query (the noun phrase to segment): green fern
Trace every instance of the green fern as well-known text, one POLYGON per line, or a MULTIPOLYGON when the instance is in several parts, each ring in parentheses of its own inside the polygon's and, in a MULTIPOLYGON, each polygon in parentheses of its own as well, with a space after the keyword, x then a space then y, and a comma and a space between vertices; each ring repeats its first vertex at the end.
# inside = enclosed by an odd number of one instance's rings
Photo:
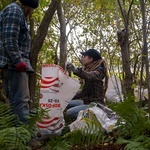
POLYGON ((29 116, 28 115, 27 119, 29 123, 30 124, 22 124, 23 127, 28 130, 32 137, 34 137, 36 132, 39 130, 36 124, 38 122, 36 121, 41 121, 42 117, 47 115, 48 111, 43 109, 42 108, 37 106, 37 108, 36 109, 32 109, 29 116))
POLYGON ((124 149, 127 150, 149 150, 150 148, 150 137, 144 136, 146 135, 142 135, 138 137, 137 137, 132 140, 131 138, 130 140, 120 139, 122 138, 118 139, 117 143, 127 144, 126 145, 124 149))
POLYGON ((63 137, 60 136, 56 137, 58 136, 54 137, 50 138, 51 139, 47 142, 46 146, 43 147, 42 150, 68 150, 70 146, 68 142, 68 140, 67 142, 64 138, 63 140, 63 137))
POLYGON ((99 141, 103 141, 104 137, 103 132, 102 132, 100 123, 95 120, 96 119, 91 120, 86 118, 84 118, 85 123, 86 121, 87 126, 86 126, 80 130, 76 130, 72 132, 69 132, 65 134, 62 136, 54 137, 50 138, 50 140, 44 148, 44 150, 50 149, 55 150, 68 150, 69 148, 71 149, 76 147, 80 147, 88 149, 90 149, 94 146, 95 146, 101 142, 99 141))
POLYGON ((10 108, 5 103, 1 102, 0 103, 0 130, 5 129, 5 128, 14 126, 16 122, 16 118, 17 118, 12 112, 10 108))
POLYGON ((72 132, 70 132, 63 136, 67 142, 68 140, 70 144, 73 147, 77 146, 81 147, 85 147, 89 149, 93 146, 94 146, 100 143, 101 140, 102 142, 102 132, 100 123, 93 119, 93 120, 87 118, 83 118, 84 121, 86 122, 87 126, 86 126, 80 130, 76 130, 72 132))
POLYGON ((103 134, 101 125, 93 115, 92 119, 93 117, 92 121, 91 119, 84 118, 85 121, 87 125, 88 126, 84 126, 86 127, 82 129, 82 132, 85 137, 85 142, 88 148, 89 146, 89 148, 92 147, 94 145, 96 145, 103 141, 102 134, 102 132, 103 134))
POLYGON ((1 150, 25 150, 29 147, 26 147, 27 141, 29 141, 31 137, 30 133, 24 128, 20 127, 10 127, 12 128, 8 128, 1 130, 0 131, 0 144, 1 150))
POLYGON ((121 118, 119 120, 119 124, 120 128, 118 128, 120 135, 126 137, 135 137, 149 133, 150 133, 150 121, 148 117, 145 115, 148 113, 138 107, 135 103, 129 100, 126 101, 122 103, 118 104, 115 104, 117 105, 113 108, 112 108, 121 118), (122 122, 124 122, 126 123, 122 125, 122 122))
POLYGON ((131 99, 129 98, 122 103, 116 104, 112 108, 120 117, 120 118, 118 122, 118 126, 117 131, 120 138, 116 141, 119 141, 119 143, 124 143, 126 144, 125 149, 128 150, 146 150, 150 149, 150 136, 149 138, 150 130, 150 120, 147 115, 147 112, 140 108, 138 108, 137 104, 131 99))
POLYGON ((29 124, 20 123, 17 127, 16 124, 16 122, 18 122, 17 116, 13 114, 10 107, 4 103, 2 102, 0 102, 0 140, 0 149, 3 150, 25 150, 30 149, 27 145, 31 138, 35 136, 35 133, 37 129, 36 122, 41 119, 45 114, 46 116, 46 111, 39 107, 37 107, 36 111, 32 112, 28 117, 29 124))

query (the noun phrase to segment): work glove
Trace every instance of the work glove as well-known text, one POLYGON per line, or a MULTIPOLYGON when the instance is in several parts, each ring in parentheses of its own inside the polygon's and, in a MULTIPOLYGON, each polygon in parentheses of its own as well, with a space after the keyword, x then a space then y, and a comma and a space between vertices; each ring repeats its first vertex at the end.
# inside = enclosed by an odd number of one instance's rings
POLYGON ((28 67, 26 63, 24 62, 20 62, 18 65, 17 63, 16 70, 21 72, 25 72, 28 67))
POLYGON ((75 73, 77 72, 77 68, 71 63, 68 63, 66 67, 67 71, 69 72, 73 71, 71 72, 75 73))

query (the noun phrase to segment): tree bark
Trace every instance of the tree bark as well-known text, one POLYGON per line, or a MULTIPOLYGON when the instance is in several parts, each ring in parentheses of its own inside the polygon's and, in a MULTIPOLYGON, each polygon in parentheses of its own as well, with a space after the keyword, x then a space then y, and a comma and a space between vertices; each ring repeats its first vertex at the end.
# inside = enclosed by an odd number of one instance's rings
POLYGON ((34 73, 30 75, 29 84, 31 100, 33 100, 33 102, 35 102, 35 98, 34 100, 35 95, 36 81, 37 81, 36 77, 36 68, 38 57, 38 55, 45 39, 48 29, 49 25, 56 10, 58 5, 61 1, 62 0, 52 0, 49 6, 49 7, 46 12, 44 17, 43 18, 43 19, 37 31, 37 33, 33 41, 31 49, 31 53, 30 58, 31 64, 35 72, 35 73, 34 73))
POLYGON ((142 19, 143 29, 142 27, 143 42, 143 46, 142 57, 142 61, 144 65, 145 63, 146 69, 146 77, 148 92, 148 97, 149 111, 149 118, 150 116, 150 81, 149 66, 148 51, 147 36, 146 25, 145 10, 145 5, 144 0, 141 0, 141 7, 142 19))
POLYGON ((124 90, 124 94, 133 94, 132 83, 133 85, 133 76, 131 72, 130 66, 130 62, 129 47, 129 42, 128 31, 125 29, 122 30, 117 32, 118 38, 118 42, 121 48, 122 59, 123 73, 123 77, 124 81, 123 84, 125 88, 124 90))
POLYGON ((66 58, 67 54, 66 55, 67 49, 67 45, 66 30, 66 25, 65 18, 63 14, 61 3, 60 2, 57 8, 57 13, 60 24, 60 60, 59 65, 63 68, 65 69, 66 58))
POLYGON ((118 38, 118 42, 121 48, 122 59, 123 71, 123 79, 124 91, 123 91, 125 95, 130 96, 128 95, 133 95, 134 91, 132 87, 133 81, 133 75, 131 71, 130 61, 129 48, 129 27, 128 29, 129 23, 129 13, 130 15, 131 8, 133 4, 133 0, 131 2, 128 10, 126 13, 125 7, 125 1, 122 2, 124 2, 123 4, 124 6, 122 6, 120 1, 118 0, 117 0, 122 16, 122 17, 124 21, 124 27, 126 27, 122 30, 119 30, 117 33, 118 38))

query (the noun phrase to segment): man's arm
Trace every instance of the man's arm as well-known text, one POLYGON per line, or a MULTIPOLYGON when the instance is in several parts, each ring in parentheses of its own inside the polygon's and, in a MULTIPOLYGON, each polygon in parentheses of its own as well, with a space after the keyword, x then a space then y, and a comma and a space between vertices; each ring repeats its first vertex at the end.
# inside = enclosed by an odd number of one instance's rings
POLYGON ((4 48, 6 51, 10 59, 15 66, 17 66, 21 61, 22 63, 21 53, 20 55, 18 42, 20 30, 21 18, 21 14, 19 10, 15 9, 8 9, 4 12, 3 25, 3 35, 2 33, 4 44, 4 48))

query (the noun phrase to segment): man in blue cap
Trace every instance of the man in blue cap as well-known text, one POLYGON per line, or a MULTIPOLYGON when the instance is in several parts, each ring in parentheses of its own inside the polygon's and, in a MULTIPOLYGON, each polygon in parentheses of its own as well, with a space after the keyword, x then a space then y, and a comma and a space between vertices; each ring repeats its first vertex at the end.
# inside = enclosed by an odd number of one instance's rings
POLYGON ((72 101, 71 100, 68 106, 69 109, 66 111, 66 115, 73 119, 76 119, 77 116, 79 111, 81 110, 85 110, 91 102, 97 102, 102 104, 105 105, 104 100, 105 93, 107 89, 108 80, 108 76, 107 72, 106 63, 102 58, 100 54, 97 50, 93 49, 90 49, 84 52, 81 52, 82 57, 81 60, 83 67, 81 68, 77 68, 72 64, 67 64, 67 70, 71 71, 76 75, 82 79, 84 79, 84 84, 82 90, 75 95, 72 101), (105 77, 105 83, 104 85, 103 81, 105 77))
POLYGON ((39 0, 17 0, 17 1, 10 4, 3 9, 0 13, 0 67, 2 70, 2 78, 6 95, 6 96, 9 100, 9 103, 12 108, 13 111, 18 117, 21 122, 28 123, 27 119, 26 118, 29 114, 29 105, 28 103, 30 99, 29 91, 29 87, 28 83, 29 73, 33 72, 32 66, 31 66, 29 58, 30 54, 30 35, 27 22, 27 18, 39 4, 39 0))

